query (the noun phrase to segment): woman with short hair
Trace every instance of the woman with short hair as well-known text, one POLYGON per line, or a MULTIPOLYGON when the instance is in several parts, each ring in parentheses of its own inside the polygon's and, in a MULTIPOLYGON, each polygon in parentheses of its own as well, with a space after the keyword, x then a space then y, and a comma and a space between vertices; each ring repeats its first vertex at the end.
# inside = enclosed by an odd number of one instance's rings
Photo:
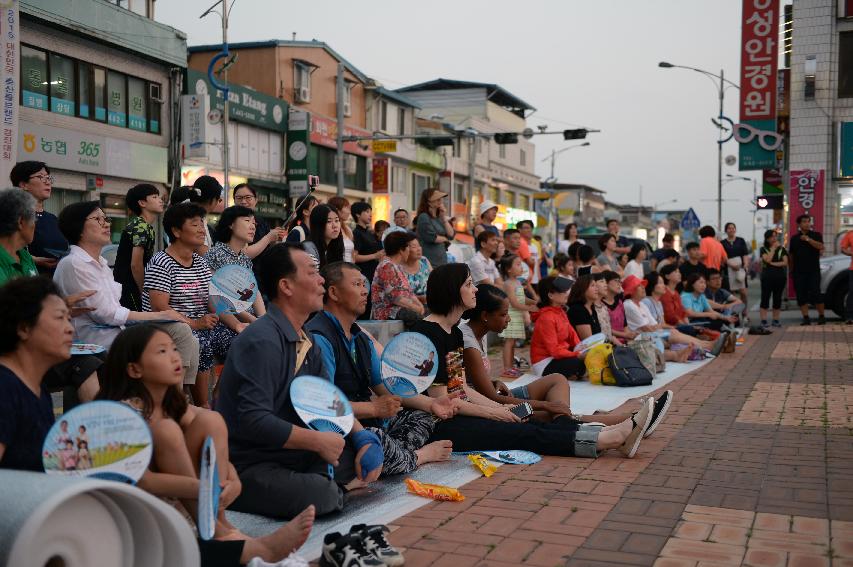
POLYGON ((643 262, 646 258, 647 254, 646 244, 638 242, 632 245, 631 249, 628 253, 627 257, 628 261, 623 272, 623 280, 632 275, 642 280, 644 273, 643 262))
POLYGON ((377 320, 385 320, 394 319, 401 320, 409 326, 423 317, 424 313, 424 307, 411 289, 408 278, 402 267, 409 257, 409 243, 416 238, 414 234, 409 232, 391 232, 385 239, 383 245, 386 253, 376 270, 371 287, 371 301, 372 307, 371 318, 377 320))
POLYGON ((0 193, 0 285, 15 277, 39 275, 36 264, 26 247, 33 241, 36 224, 36 200, 29 194, 18 189, 2 189, 0 193))

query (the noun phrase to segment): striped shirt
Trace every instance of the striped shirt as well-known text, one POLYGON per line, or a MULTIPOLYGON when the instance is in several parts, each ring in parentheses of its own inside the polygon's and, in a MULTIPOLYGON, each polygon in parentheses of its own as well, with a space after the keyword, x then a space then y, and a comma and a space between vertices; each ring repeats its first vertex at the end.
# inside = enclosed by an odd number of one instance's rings
POLYGON ((184 267, 165 251, 161 251, 154 256, 145 268, 143 294, 142 298, 144 311, 152 311, 149 293, 149 289, 169 294, 169 307, 190 318, 196 319, 208 314, 209 288, 211 277, 211 271, 205 259, 194 252, 191 267, 184 267))

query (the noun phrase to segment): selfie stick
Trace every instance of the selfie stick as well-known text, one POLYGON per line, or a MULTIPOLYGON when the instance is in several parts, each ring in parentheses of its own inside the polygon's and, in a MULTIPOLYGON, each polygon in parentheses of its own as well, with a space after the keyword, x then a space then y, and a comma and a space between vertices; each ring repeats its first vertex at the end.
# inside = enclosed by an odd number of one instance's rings
POLYGON ((296 213, 299 208, 312 194, 316 189, 316 185, 309 184, 308 192, 300 199, 294 207, 289 216, 286 218, 283 226, 286 228, 295 217, 296 213))

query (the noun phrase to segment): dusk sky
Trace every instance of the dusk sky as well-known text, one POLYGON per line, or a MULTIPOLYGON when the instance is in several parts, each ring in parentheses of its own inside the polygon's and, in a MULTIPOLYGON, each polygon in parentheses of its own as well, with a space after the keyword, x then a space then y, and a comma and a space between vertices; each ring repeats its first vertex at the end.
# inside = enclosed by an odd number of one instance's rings
MULTIPOLYGON (((642 187, 642 204, 649 205, 679 199, 660 208, 694 207, 703 223, 716 224, 716 133, 710 119, 718 114, 717 88, 709 78, 688 70, 657 68, 661 60, 719 73, 722 68, 729 79, 739 82, 740 0, 673 1, 656 0, 595 2, 530 0, 524 3, 496 0, 414 2, 378 0, 367 3, 329 1, 236 0, 230 20, 229 38, 231 42, 276 39, 316 39, 327 43, 366 74, 392 89, 441 77, 498 84, 539 109, 529 118, 529 126, 546 125, 552 130, 583 126, 603 131, 588 136, 591 146, 567 152, 557 158, 556 173, 560 182, 584 183, 606 191, 609 201, 638 204, 642 187)), ((160 1, 156 3, 156 19, 188 33, 188 45, 221 42, 220 17, 199 18, 213 0, 160 1)), ((723 221, 735 220, 745 236, 750 231, 752 184, 742 180, 723 185, 723 204, 723 221)), ((549 175, 550 164, 542 161, 552 150, 574 144, 556 136, 535 137, 537 172, 543 179, 549 175)), ((738 121, 738 90, 726 91, 726 115, 738 121)), ((724 173, 760 178, 760 172, 739 172, 736 167, 724 167, 724 173)), ((725 144, 724 155, 738 155, 735 141, 725 144)))

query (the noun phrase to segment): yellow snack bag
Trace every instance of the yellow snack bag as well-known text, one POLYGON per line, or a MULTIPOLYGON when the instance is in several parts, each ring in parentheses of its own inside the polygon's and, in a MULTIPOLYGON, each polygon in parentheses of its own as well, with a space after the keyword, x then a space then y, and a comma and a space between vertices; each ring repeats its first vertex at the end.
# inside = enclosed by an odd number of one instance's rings
POLYGON ((428 498, 441 501, 456 501, 454 502, 464 501, 465 497, 456 489, 450 487, 439 485, 423 483, 409 478, 406 478, 405 482, 409 491, 417 495, 428 498))
POLYGON ((475 454, 471 454, 473 455, 468 455, 468 459, 473 463, 475 467, 479 469, 487 478, 493 475, 497 468, 494 464, 489 463, 483 456, 475 454))

